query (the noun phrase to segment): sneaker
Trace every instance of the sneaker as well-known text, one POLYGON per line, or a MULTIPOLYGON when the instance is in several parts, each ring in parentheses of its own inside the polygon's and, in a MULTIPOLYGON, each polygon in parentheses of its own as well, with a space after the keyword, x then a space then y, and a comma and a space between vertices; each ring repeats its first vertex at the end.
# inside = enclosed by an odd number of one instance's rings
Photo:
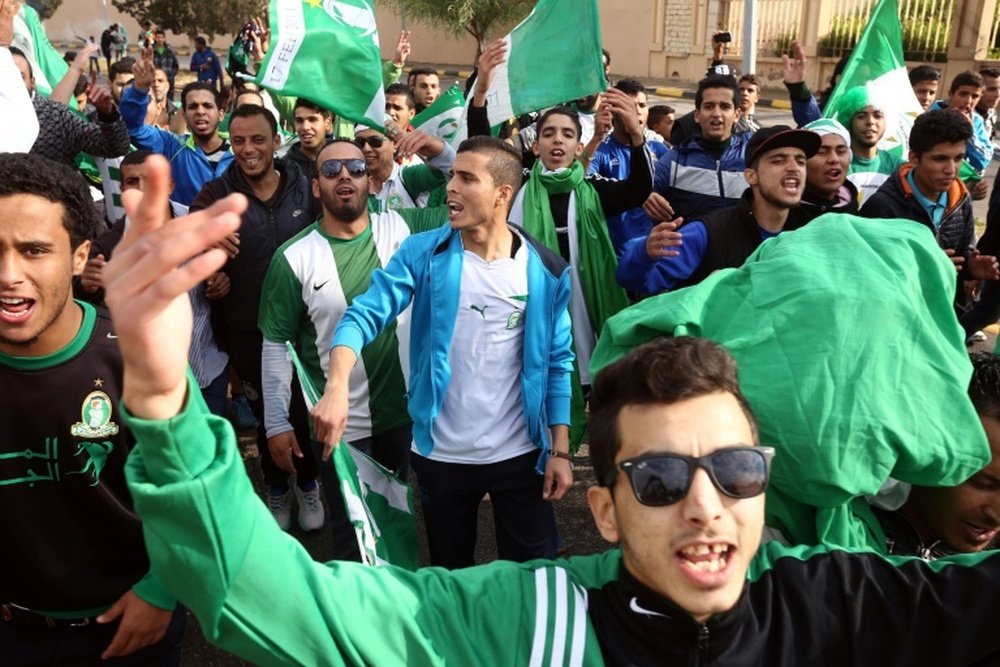
POLYGON ((289 531, 291 523, 291 515, 292 493, 291 488, 283 492, 272 487, 269 491, 266 497, 266 505, 280 527, 284 531, 289 531))
POLYGON ((232 420, 237 430, 247 430, 257 427, 258 421, 253 412, 248 399, 245 394, 237 394, 232 397, 232 420))
POLYGON ((303 531, 314 531, 322 528, 325 520, 325 513, 320 494, 320 487, 318 483, 313 481, 310 489, 300 489, 297 485, 293 485, 298 502, 298 522, 303 531))

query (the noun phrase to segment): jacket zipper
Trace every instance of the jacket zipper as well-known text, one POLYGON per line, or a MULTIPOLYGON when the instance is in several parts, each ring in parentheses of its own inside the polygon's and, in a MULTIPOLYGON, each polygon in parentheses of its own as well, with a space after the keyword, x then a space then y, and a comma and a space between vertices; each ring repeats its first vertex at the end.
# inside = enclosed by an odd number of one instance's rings
POLYGON ((708 649, 709 647, 709 630, 706 624, 699 624, 698 637, 698 641, 699 657, 698 664, 703 665, 708 665, 709 655, 708 649))
POLYGON ((720 196, 721 199, 726 199, 726 194, 724 188, 721 166, 721 160, 716 160, 717 170, 717 177, 719 186, 720 196))

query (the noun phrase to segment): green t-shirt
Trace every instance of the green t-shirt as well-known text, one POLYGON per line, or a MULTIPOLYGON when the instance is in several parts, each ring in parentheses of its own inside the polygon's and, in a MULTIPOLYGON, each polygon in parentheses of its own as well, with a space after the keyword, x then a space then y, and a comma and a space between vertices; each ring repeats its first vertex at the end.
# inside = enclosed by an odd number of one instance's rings
POLYGON ((848 173, 848 179, 857 186, 860 207, 902 164, 902 160, 895 154, 879 149, 874 159, 866 159, 856 155, 852 159, 848 173))

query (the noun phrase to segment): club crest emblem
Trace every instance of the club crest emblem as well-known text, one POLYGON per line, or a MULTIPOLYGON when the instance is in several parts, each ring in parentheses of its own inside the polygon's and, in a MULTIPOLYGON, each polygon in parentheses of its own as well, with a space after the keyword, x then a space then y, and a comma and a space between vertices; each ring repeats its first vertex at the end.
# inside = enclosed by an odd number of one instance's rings
POLYGON ((112 421, 113 404, 109 396, 104 391, 93 391, 84 399, 81 409, 81 421, 72 425, 71 434, 76 437, 87 438, 101 438, 116 435, 120 427, 112 421))

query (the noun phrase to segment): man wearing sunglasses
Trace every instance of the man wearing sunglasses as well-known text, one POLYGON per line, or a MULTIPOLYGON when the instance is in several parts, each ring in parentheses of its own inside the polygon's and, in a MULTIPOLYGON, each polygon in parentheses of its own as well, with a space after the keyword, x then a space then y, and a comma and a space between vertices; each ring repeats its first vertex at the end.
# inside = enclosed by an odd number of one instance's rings
POLYGON ((233 197, 185 220, 189 235, 168 235, 149 201, 108 270, 108 297, 125 360, 125 417, 137 438, 139 451, 130 462, 130 488, 142 517, 155 569, 222 647, 260 664, 692 664, 734 665, 877 664, 990 664, 1000 656, 1000 640, 993 611, 1000 588, 1000 552, 942 559, 933 568, 916 558, 889 561, 874 554, 851 554, 820 547, 785 548, 772 542, 760 548, 769 452, 758 446, 754 421, 739 388, 734 361, 724 349, 707 341, 683 337, 655 340, 602 370, 594 379, 590 451, 598 484, 587 495, 600 532, 621 547, 603 554, 553 562, 497 563, 458 571, 428 568, 413 572, 349 564, 318 568, 303 548, 279 532, 254 498, 227 425, 207 416, 185 376, 186 340, 191 328, 176 311, 186 306, 185 290, 217 268, 224 258, 209 253, 178 276, 173 258, 194 256, 233 229, 243 202, 233 197))
MULTIPOLYGON (((294 388, 292 364, 286 350, 286 340, 294 344, 314 387, 324 387, 334 331, 348 305, 368 288, 372 273, 384 267, 403 241, 413 232, 441 226, 446 218, 421 209, 406 210, 405 217, 396 212, 370 213, 368 209, 368 169, 360 148, 349 140, 334 140, 318 152, 312 191, 322 204, 322 217, 282 245, 273 256, 264 281, 258 324, 263 335, 262 374, 265 428, 270 452, 278 466, 289 473, 294 472, 294 460, 304 454, 288 414, 294 388)), ((350 406, 345 440, 406 480, 411 439, 410 419, 406 410, 405 352, 410 333, 408 310, 373 340, 350 375, 350 406)), ((344 500, 332 465, 321 465, 320 474, 331 521, 335 559, 361 560, 355 533, 345 511, 344 500)), ((400 142, 405 149, 410 139, 400 142)))
POLYGON ((407 144, 401 146, 378 130, 358 125, 355 130, 356 142, 361 149, 370 172, 370 187, 373 209, 381 211, 428 207, 433 192, 443 187, 455 157, 455 150, 446 142, 417 130, 406 133, 407 144), (404 167, 397 162, 396 157, 406 159, 414 155, 420 156, 424 163, 404 167))

